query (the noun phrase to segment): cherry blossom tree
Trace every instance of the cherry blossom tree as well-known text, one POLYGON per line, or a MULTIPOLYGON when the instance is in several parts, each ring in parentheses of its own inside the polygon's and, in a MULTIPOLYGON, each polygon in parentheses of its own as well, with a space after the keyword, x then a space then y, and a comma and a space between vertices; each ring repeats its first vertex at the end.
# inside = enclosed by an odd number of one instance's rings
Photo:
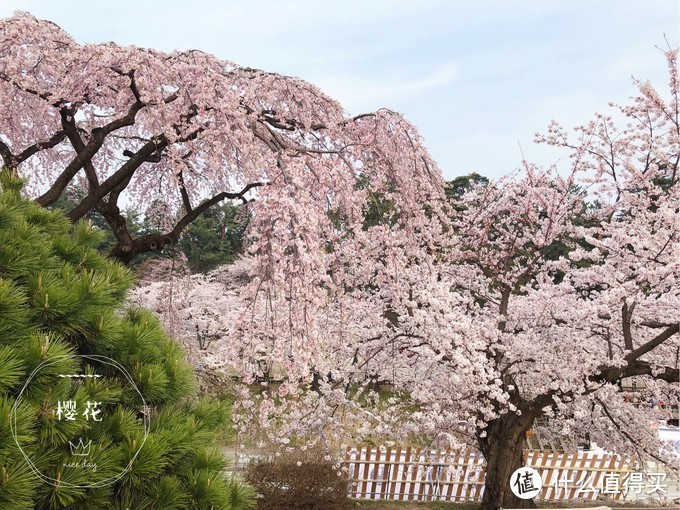
POLYGON ((610 116, 597 115, 591 123, 575 128, 576 140, 555 122, 538 141, 570 150, 571 167, 565 178, 525 163, 524 178, 497 182, 468 193, 455 223, 459 242, 449 256, 452 287, 469 298, 465 306, 469 324, 466 336, 482 356, 482 364, 463 377, 454 378, 461 365, 454 352, 441 352, 437 365, 443 376, 413 387, 413 395, 438 423, 449 424, 463 419, 488 463, 483 505, 493 508, 521 505, 509 492, 509 475, 522 464, 523 438, 538 417, 549 417, 551 429, 573 435, 589 432, 591 440, 615 450, 672 463, 669 450, 660 445, 649 423, 653 416, 627 403, 619 387, 622 377, 635 376, 645 378, 647 389, 655 400, 678 384, 680 344, 677 311, 680 307, 680 186, 678 168, 680 153, 677 52, 666 52, 670 74, 670 95, 667 101, 648 83, 639 83, 640 93, 629 106, 613 106, 626 123, 621 129, 610 116), (450 376, 456 381, 450 391, 441 392, 441 382, 450 376))
MULTIPOLYGON (((252 259, 243 262, 243 285, 224 287, 217 272, 195 288, 218 285, 199 299, 186 301, 184 313, 195 320, 212 321, 210 328, 223 334, 204 355, 215 366, 258 356, 280 363, 289 377, 274 394, 278 400, 245 398, 241 406, 264 425, 286 421, 289 431, 339 431, 349 422, 368 433, 387 432, 393 437, 413 429, 452 444, 470 443, 480 450, 487 462, 483 508, 519 507, 526 503, 510 493, 510 474, 521 465, 526 435, 538 418, 548 418, 552 430, 564 436, 589 434, 590 440, 617 452, 672 463, 668 446, 660 444, 649 422, 655 417, 652 409, 632 406, 619 386, 624 378, 634 376, 642 380, 651 399, 677 398, 680 358, 677 312, 680 307, 680 186, 678 168, 680 153, 677 52, 667 51, 670 80, 667 100, 648 83, 639 83, 640 93, 629 105, 611 105, 623 124, 602 113, 570 134, 555 122, 536 140, 570 152, 570 164, 562 173, 525 163, 522 174, 472 186, 448 209, 451 221, 438 214, 437 202, 420 217, 417 208, 394 215, 391 208, 398 196, 380 197, 383 217, 357 228, 341 215, 322 242, 312 242, 309 226, 266 224, 255 241, 252 259), (356 389, 374 380, 390 381, 396 396, 386 405, 356 389), (212 293, 220 295, 213 310, 205 304, 212 293), (405 224, 403 214, 412 214, 419 222, 405 224), (289 244, 274 244, 284 236, 289 244)), ((329 210, 319 211, 315 221, 323 223, 329 210)))
MULTIPOLYGON (((39 205, 51 205, 74 183, 88 193, 67 215, 76 222, 92 209, 101 212, 118 240, 111 254, 126 263, 139 254, 176 243, 183 230, 204 211, 225 199, 247 203, 257 196, 257 223, 299 238, 302 244, 306 235, 321 239, 331 227, 324 212, 334 208, 349 224, 360 218, 367 191, 356 187, 359 177, 371 179, 376 190, 389 182, 396 202, 405 210, 404 218, 419 214, 420 205, 440 192, 440 177, 413 127, 398 114, 387 109, 350 118, 338 103, 302 80, 236 65, 196 50, 169 53, 111 43, 79 45, 56 25, 21 12, 0 22, 0 155, 4 165, 26 177, 39 205), (165 230, 134 238, 119 208, 127 200, 135 203, 140 210, 162 201, 165 218, 156 218, 165 230)), ((262 242, 259 249, 267 250, 270 244, 262 242)))

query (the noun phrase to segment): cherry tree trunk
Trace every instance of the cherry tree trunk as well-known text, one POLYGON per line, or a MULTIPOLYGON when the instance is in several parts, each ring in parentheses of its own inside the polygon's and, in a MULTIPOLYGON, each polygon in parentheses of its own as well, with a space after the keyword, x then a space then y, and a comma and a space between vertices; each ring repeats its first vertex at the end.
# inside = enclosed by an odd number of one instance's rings
POLYGON ((535 503, 530 499, 522 499, 515 496, 511 490, 510 483, 512 473, 517 469, 523 466, 523 455, 526 433, 532 425, 533 419, 520 416, 507 414, 489 423, 486 429, 487 435, 483 437, 478 437, 478 443, 487 463, 484 494, 481 507, 485 510, 497 510, 501 508, 536 508, 535 503))

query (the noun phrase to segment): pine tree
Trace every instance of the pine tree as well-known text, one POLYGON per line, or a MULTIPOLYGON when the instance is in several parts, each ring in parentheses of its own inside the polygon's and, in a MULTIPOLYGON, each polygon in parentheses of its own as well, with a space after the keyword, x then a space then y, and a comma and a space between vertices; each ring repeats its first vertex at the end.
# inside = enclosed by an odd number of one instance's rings
POLYGON ((133 280, 132 272, 97 253, 98 232, 85 222, 72 226, 58 211, 48 211, 20 197, 21 183, 7 171, 0 173, 0 506, 3 510, 26 509, 238 509, 252 506, 252 490, 224 476, 225 460, 215 443, 214 431, 222 424, 227 410, 218 402, 196 397, 192 373, 179 347, 166 336, 156 319, 147 311, 124 308, 125 295, 133 280))
POLYGON ((206 273, 220 265, 234 262, 237 253, 242 249, 244 222, 238 218, 239 209, 231 204, 214 206, 206 211, 189 226, 179 242, 179 248, 187 257, 190 269, 194 272, 206 273))

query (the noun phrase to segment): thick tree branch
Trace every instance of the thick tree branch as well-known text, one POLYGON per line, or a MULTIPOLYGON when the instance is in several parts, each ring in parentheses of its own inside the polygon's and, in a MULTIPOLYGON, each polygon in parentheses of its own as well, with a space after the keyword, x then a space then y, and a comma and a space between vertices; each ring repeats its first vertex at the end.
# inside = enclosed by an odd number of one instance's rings
POLYGON ((626 355, 624 359, 629 362, 634 361, 638 359, 666 341, 672 336, 680 331, 680 323, 675 323, 669 327, 664 331, 648 342, 626 355))
MULTIPOLYGON (((55 180, 50 189, 35 200, 39 205, 46 206, 55 202, 74 177, 94 156, 102 146, 106 136, 112 132, 123 127, 133 125, 138 112, 143 107, 143 103, 135 102, 130 108, 125 116, 114 120, 100 128, 94 128, 91 132, 91 136, 88 142, 76 156, 55 180)), ((60 112, 62 120, 62 126, 67 133, 71 126, 75 112, 68 108, 62 108, 60 112)), ((82 217, 87 211, 75 216, 76 220, 82 217)), ((96 205, 95 201, 90 205, 90 209, 96 205)))
POLYGON ((210 199, 202 203, 198 206, 190 211, 186 212, 185 216, 181 218, 177 224, 168 235, 178 239, 180 234, 183 230, 187 226, 197 218, 204 212, 221 201, 227 199, 240 199, 244 204, 248 201, 245 196, 250 190, 264 185, 267 183, 259 182, 248 183, 242 190, 235 192, 223 192, 216 195, 210 199))
MULTIPOLYGON (((680 380, 680 369, 676 367, 654 365, 649 362, 637 359, 642 355, 648 353, 673 335, 678 333, 678 324, 675 324, 643 346, 632 352, 625 358, 628 364, 622 367, 604 367, 597 373, 587 377, 588 381, 595 384, 618 383, 623 378, 635 376, 646 375, 658 380, 662 380, 671 384, 677 384, 680 380)), ((554 403, 554 397, 573 397, 573 391, 564 391, 560 389, 546 391, 547 392, 534 398, 529 404, 528 410, 537 411, 554 403)), ((596 392, 597 387, 592 387, 584 393, 596 392)))
POLYGON ((38 152, 47 149, 53 148, 64 140, 67 134, 62 130, 55 132, 55 134, 46 141, 36 143, 26 148, 15 158, 17 166, 38 152))
POLYGON ((75 158, 67 165, 59 176, 55 180, 51 187, 42 195, 36 199, 36 203, 42 206, 47 206, 55 202, 61 195, 73 178, 96 153, 101 146, 101 141, 94 137, 92 137, 82 152, 77 154, 75 158))
MULTIPOLYGON (((62 126, 64 127, 64 131, 76 153, 79 154, 87 150, 86 144, 83 141, 78 130, 74 119, 70 112, 66 112, 62 111, 62 126)), ((89 190, 97 189, 98 185, 98 179, 91 157, 85 161, 83 165, 89 186, 89 190)))
POLYGON ((673 323, 657 321, 644 321, 639 323, 640 326, 656 329, 672 327, 675 324, 673 323))
POLYGON ((171 231, 163 234, 157 233, 148 234, 137 239, 131 240, 128 242, 120 242, 112 249, 111 256, 120 260, 124 263, 129 263, 135 255, 146 252, 160 250, 168 245, 177 243, 183 230, 204 212, 221 201, 227 199, 241 199, 245 204, 249 200, 244 196, 252 189, 265 185, 267 183, 259 182, 254 182, 247 185, 241 190, 237 192, 222 192, 205 201, 198 206, 187 212, 177 223, 171 231))
POLYGON ((628 377, 644 375, 649 375, 656 379, 665 381, 671 384, 677 384, 680 380, 680 369, 667 366, 654 366, 648 362, 639 360, 637 360, 634 364, 629 366, 624 369, 622 377, 628 377))
POLYGON ((11 169, 16 167, 14 155, 12 153, 8 145, 1 140, 0 141, 0 157, 2 157, 4 166, 11 169))
POLYGON ((98 203, 97 209, 107 222, 119 244, 126 245, 130 245, 134 242, 132 237, 129 232, 126 218, 121 213, 119 208, 114 200, 107 201, 103 200, 98 203))
POLYGON ((636 305, 634 302, 629 308, 627 303, 624 301, 622 308, 622 324, 624 343, 625 349, 632 351, 633 349, 633 343, 631 329, 631 321, 632 315, 636 305))
POLYGON ((180 192, 184 208, 186 213, 190 213, 193 210, 183 176, 183 172, 180 170, 178 173, 178 177, 180 192))
POLYGON ((145 144, 113 174, 103 182, 100 185, 97 189, 92 191, 82 202, 68 214, 69 219, 74 222, 80 219, 90 210, 97 206, 100 201, 109 193, 122 183, 131 178, 134 173, 147 159, 152 154, 158 150, 164 148, 168 143, 167 138, 163 135, 154 138, 145 144))

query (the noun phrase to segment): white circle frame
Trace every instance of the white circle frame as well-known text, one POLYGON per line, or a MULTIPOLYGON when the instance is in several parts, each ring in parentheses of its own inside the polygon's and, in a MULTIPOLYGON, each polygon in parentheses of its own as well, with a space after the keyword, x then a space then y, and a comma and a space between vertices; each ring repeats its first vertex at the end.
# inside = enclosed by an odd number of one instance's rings
POLYGON ((142 404, 142 409, 147 410, 146 402, 142 394, 129 373, 120 363, 106 356, 98 355, 86 355, 75 354, 56 356, 40 363, 29 376, 16 398, 10 414, 10 426, 13 439, 33 473, 47 483, 56 487, 81 488, 95 488, 108 486, 114 484, 127 473, 138 456, 149 435, 150 426, 148 413, 143 411, 144 437, 139 447, 123 471, 117 475, 92 484, 83 485, 73 484, 52 478, 41 472, 20 445, 17 435, 16 412, 19 405, 22 400, 22 394, 41 369, 52 365, 63 359, 71 359, 78 358, 90 360, 113 366, 120 371, 140 397, 142 404))

